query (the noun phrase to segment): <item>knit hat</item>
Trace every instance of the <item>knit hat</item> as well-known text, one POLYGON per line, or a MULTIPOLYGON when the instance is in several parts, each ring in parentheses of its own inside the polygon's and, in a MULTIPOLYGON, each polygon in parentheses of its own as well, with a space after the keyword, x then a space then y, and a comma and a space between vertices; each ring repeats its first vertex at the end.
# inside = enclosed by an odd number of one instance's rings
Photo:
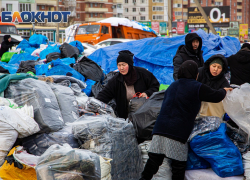
POLYGON ((220 64, 223 68, 223 63, 222 59, 218 58, 216 58, 208 65, 210 66, 215 63, 220 64))
POLYGON ((117 58, 117 64, 120 62, 124 62, 132 66, 133 66, 133 62, 134 64, 133 59, 133 55, 135 55, 128 50, 121 50, 123 51, 119 51, 119 56, 117 58))

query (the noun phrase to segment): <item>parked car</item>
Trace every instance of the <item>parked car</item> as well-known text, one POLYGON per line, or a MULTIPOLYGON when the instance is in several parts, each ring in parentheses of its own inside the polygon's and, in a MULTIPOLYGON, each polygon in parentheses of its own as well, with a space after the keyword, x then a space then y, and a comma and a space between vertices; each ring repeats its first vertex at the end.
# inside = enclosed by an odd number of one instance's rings
POLYGON ((108 39, 98 43, 97 45, 96 43, 95 47, 97 47, 97 49, 104 47, 105 47, 121 43, 126 42, 133 41, 136 39, 129 39, 115 38, 110 38, 112 39, 108 39))
POLYGON ((98 48, 90 44, 86 43, 82 43, 82 44, 84 48, 83 56, 84 54, 86 57, 93 53, 93 52, 98 48))

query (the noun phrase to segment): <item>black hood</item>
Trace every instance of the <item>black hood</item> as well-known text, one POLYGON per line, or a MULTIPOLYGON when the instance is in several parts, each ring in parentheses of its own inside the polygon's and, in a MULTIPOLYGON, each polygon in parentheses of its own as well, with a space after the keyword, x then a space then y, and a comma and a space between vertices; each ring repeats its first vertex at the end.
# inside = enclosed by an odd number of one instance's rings
POLYGON ((247 47, 246 47, 242 49, 235 55, 237 56, 236 60, 240 63, 245 64, 250 63, 250 58, 249 60, 250 54, 250 49, 247 47))
POLYGON ((8 35, 4 35, 4 41, 8 42, 8 39, 12 36, 8 35))
POLYGON ((186 35, 185 40, 185 48, 192 54, 196 54, 200 53, 202 46, 202 41, 201 37, 200 37, 195 33, 190 33, 186 35), (198 39, 199 43, 199 48, 198 46, 197 52, 194 51, 192 45, 192 41, 196 39, 198 39))

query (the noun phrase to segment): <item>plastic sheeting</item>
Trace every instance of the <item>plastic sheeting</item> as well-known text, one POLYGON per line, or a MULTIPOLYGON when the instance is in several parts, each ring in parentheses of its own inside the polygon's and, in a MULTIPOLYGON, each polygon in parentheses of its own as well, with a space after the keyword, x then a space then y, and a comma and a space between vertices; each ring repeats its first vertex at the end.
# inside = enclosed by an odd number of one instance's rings
POLYGON ((29 43, 32 47, 39 48, 41 44, 47 44, 48 38, 46 36, 39 34, 33 34, 29 39, 29 43))
POLYGON ((244 180, 244 176, 237 176, 222 178, 218 176, 214 173, 212 169, 201 169, 199 170, 190 170, 186 171, 185 175, 185 179, 183 180, 244 180))
POLYGON ((188 154, 187 165, 186 169, 188 170, 201 169, 206 169, 210 167, 210 166, 209 162, 208 162, 194 153, 193 151, 189 146, 188 154))
POLYGON ((47 55, 49 55, 51 53, 56 53, 54 52, 61 53, 61 50, 60 52, 59 47, 55 46, 51 46, 49 45, 48 47, 40 52, 40 54, 39 54, 41 59, 45 59, 47 55))
POLYGON ((70 180, 100 180, 101 176, 100 160, 98 155, 87 150, 78 149, 74 149, 67 144, 62 145, 64 146, 57 145, 53 145, 39 158, 37 168, 36 166, 37 178, 39 180, 61 180, 65 179, 70 180))
POLYGON ((228 177, 233 176, 240 175, 244 173, 241 154, 237 147, 236 147, 226 134, 226 125, 225 123, 221 123, 220 127, 217 131, 202 135, 202 136, 198 135, 194 137, 190 143, 190 146, 195 153, 209 162, 212 168, 217 175, 221 177, 228 177))
POLYGON ((244 171, 244 176, 247 178, 244 180, 250 180, 250 151, 247 152, 247 153, 243 155, 243 159, 244 169, 245 173, 244 171))
POLYGON ((19 67, 18 64, 9 64, 5 62, 0 62, 0 66, 4 67, 3 68, 8 70, 10 74, 15 74, 17 71, 19 67))
MULTIPOLYGON (((139 40, 122 43, 108 47, 98 49, 89 56, 88 57, 99 65, 108 73, 117 69, 117 65, 116 60, 118 56, 118 52, 125 49, 131 51, 134 55, 134 61, 136 66, 143 67, 147 69, 154 74, 161 84, 170 84, 174 81, 173 78, 173 59, 179 46, 185 43, 185 35, 171 38, 158 37, 154 38, 147 38, 139 40)), ((240 41, 236 38, 230 37, 226 37, 222 38, 217 35, 207 34, 202 30, 198 30, 197 33, 203 40, 203 48, 202 46, 204 60, 206 60, 210 57, 215 54, 221 54, 227 57, 231 55, 236 53, 240 48, 240 41)))
POLYGON ((226 112, 230 117, 242 130, 248 134, 249 137, 250 133, 250 116, 249 112, 250 104, 250 84, 246 83, 242 85, 241 84, 240 88, 236 88, 229 92, 227 94, 223 101, 223 105, 226 112))
POLYGON ((59 49, 60 49, 62 56, 63 57, 65 58, 68 57, 72 58, 73 56, 76 60, 77 59, 79 54, 79 50, 78 48, 67 43, 63 43, 60 47, 59 49))
POLYGON ((205 133, 216 131, 219 128, 222 121, 222 119, 218 117, 212 116, 206 116, 208 117, 203 117, 196 119, 194 123, 194 127, 189 137, 188 142, 190 142, 194 136, 195 137, 197 135, 201 135, 205 133))
POLYGON ((135 136, 135 132, 132 123, 129 123, 123 119, 118 118, 114 118, 110 116, 106 115, 100 116, 83 116, 78 119, 74 124, 72 130, 75 136, 79 141, 81 148, 87 149, 103 157, 114 159, 111 162, 112 169, 111 171, 112 179, 121 180, 138 180, 143 169, 142 162, 141 154, 135 136))
POLYGON ((113 116, 115 116, 112 107, 92 97, 90 97, 86 103, 86 110, 92 112, 99 113, 101 115, 105 115, 109 114, 113 116))
POLYGON ((65 143, 69 144, 72 148, 79 148, 79 145, 77 140, 72 133, 72 127, 71 125, 67 125, 60 130, 56 132, 37 134, 24 138, 22 141, 23 146, 27 149, 29 153, 39 156, 43 154, 49 147, 55 144, 59 144, 62 145, 65 143))
POLYGON ((38 123, 41 130, 41 132, 47 132, 56 131, 62 128, 64 124, 64 123, 60 110, 56 97, 51 89, 49 85, 46 84, 46 82, 29 78, 17 82, 15 83, 10 83, 9 87, 6 89, 5 93, 5 97, 7 98, 14 99, 15 103, 16 103, 20 106, 27 104, 28 106, 32 105, 34 109, 34 118, 37 123, 38 123))
POLYGON ((145 103, 134 113, 131 113, 131 117, 130 119, 132 122, 136 131, 137 137, 144 140, 151 140, 152 138, 152 133, 154 125, 160 112, 160 111, 164 97, 165 91, 159 91, 161 92, 156 92, 151 95, 149 99, 147 99, 145 103))
POLYGON ((38 57, 30 55, 29 53, 22 53, 20 54, 14 54, 8 63, 9 64, 14 64, 19 65, 21 61, 33 60, 37 60, 38 58, 38 57))
POLYGON ((55 94, 59 105, 64 122, 64 123, 68 123, 73 122, 79 118, 78 108, 76 99, 74 95, 74 93, 70 87, 68 87, 56 84, 52 84, 50 83, 49 85, 55 94))
POLYGON ((25 51, 26 48, 30 48, 31 46, 27 40, 25 39, 23 39, 18 45, 16 48, 16 49, 21 48, 21 50, 25 51))
POLYGON ((83 51, 84 53, 84 48, 80 41, 76 40, 77 41, 73 41, 69 43, 71 45, 78 48, 80 54, 82 54, 83 51))
MULTIPOLYGON (((163 163, 159 168, 158 172, 153 176, 152 180, 172 180, 171 162, 172 161, 167 158, 164 158, 163 163)), ((151 141, 146 141, 140 144, 139 145, 142 155, 143 165, 144 167, 146 163, 149 158, 148 153, 149 148, 151 143, 151 141)))

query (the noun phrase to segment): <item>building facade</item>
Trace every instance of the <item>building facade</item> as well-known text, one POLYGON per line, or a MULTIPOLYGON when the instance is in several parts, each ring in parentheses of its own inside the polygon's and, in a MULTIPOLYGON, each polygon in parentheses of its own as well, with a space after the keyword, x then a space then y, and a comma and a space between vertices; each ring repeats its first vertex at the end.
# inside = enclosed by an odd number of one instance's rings
POLYGON ((150 21, 152 20, 150 16, 149 15, 150 8, 149 4, 151 0, 123 0, 123 17, 127 18, 131 20, 140 21, 150 21))

